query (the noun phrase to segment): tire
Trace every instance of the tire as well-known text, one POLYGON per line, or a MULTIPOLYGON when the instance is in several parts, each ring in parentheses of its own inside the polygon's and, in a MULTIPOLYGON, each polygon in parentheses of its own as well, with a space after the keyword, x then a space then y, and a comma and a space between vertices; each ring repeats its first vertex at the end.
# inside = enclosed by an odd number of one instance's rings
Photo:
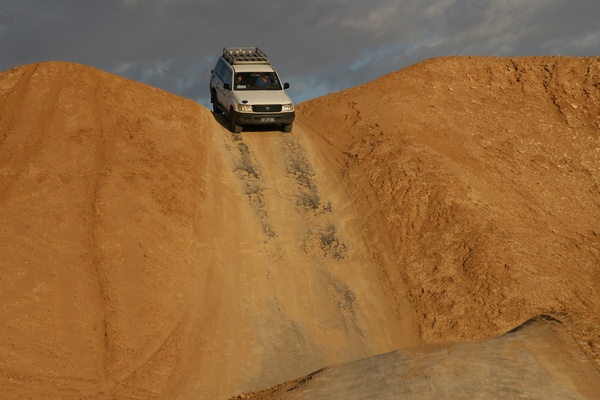
POLYGON ((242 126, 237 124, 235 120, 234 110, 232 109, 230 109, 229 116, 230 124, 230 128, 233 133, 238 133, 242 132, 242 126))
POLYGON ((282 124, 281 126, 281 130, 284 132, 291 132, 293 125, 293 123, 288 123, 290 124, 282 124))

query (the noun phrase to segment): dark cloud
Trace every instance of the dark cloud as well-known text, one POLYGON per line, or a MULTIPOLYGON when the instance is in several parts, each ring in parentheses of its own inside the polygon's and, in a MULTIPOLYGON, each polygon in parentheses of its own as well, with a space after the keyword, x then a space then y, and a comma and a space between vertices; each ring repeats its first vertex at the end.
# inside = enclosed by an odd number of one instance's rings
POLYGON ((555 54, 579 56, 600 54, 600 28, 596 21, 600 11, 598 0, 401 0, 376 0, 365 2, 342 0, 306 0, 299 2, 226 0, 222 1, 174 0, 116 0, 94 1, 68 0, 0 0, 0 71, 32 62, 60 60, 82 63, 165 89, 208 105, 207 91, 209 72, 224 46, 258 46, 268 53, 284 80, 291 83, 290 95, 296 102, 361 84, 424 59, 444 55, 526 55, 555 54))

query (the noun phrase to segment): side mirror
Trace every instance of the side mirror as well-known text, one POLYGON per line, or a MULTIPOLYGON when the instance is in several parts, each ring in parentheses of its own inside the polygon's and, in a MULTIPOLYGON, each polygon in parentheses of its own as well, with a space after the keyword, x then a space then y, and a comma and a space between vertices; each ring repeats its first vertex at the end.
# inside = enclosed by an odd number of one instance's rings
POLYGON ((228 83, 224 83, 223 88, 226 90, 231 90, 231 85, 228 83))
POLYGON ((284 90, 290 88, 290 87, 289 83, 284 83, 284 90))

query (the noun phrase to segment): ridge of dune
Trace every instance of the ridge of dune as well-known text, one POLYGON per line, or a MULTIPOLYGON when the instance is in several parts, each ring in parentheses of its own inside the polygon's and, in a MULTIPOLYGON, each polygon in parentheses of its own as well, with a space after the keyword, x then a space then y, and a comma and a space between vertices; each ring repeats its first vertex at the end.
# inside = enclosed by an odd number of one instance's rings
POLYGON ((0 316, 0 388, 5 398, 169 399, 224 398, 273 386, 325 368, 421 345, 495 338, 542 313, 561 321, 579 345, 598 373, 600 334, 600 146, 600 58, 533 57, 515 58, 448 57, 425 61, 372 82, 299 105, 293 133, 248 130, 239 135, 230 133, 223 118, 187 99, 83 65, 55 62, 28 65, 0 73, 0 296, 3 306, 0 316))

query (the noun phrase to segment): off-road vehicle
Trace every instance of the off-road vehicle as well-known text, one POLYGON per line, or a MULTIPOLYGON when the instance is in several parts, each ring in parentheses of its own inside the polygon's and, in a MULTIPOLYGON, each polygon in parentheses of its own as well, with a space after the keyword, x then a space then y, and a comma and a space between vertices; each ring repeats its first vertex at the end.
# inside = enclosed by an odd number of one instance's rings
POLYGON ((239 48, 225 47, 215 67, 211 72, 210 87, 210 99, 214 113, 223 113, 228 117, 231 130, 237 133, 242 132, 242 125, 255 125, 278 124, 285 133, 291 131, 295 115, 293 103, 285 92, 289 87, 288 83, 282 84, 277 73, 270 64, 267 55, 256 47, 243 47, 239 48))

